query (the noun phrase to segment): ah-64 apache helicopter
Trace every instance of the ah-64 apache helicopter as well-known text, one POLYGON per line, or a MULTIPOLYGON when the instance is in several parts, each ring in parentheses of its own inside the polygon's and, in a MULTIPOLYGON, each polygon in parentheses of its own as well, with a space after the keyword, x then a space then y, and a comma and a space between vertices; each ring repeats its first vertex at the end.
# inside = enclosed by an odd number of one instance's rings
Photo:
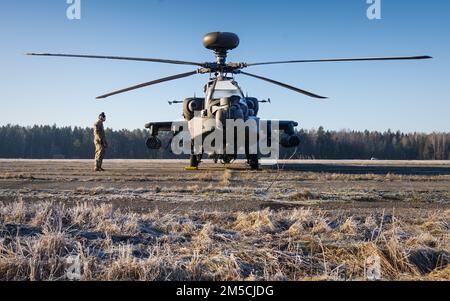
MULTIPOLYGON (((150 62, 181 65, 190 65, 200 67, 196 70, 155 80, 119 90, 97 97, 98 100, 133 90, 161 83, 192 76, 198 74, 209 74, 210 78, 204 89, 205 97, 201 98, 194 97, 186 99, 182 102, 175 101, 170 103, 183 103, 183 116, 186 122, 190 122, 199 117, 202 123, 210 122, 223 123, 227 120, 258 120, 259 102, 270 102, 270 100, 261 101, 256 98, 245 96, 241 88, 235 80, 233 75, 244 75, 268 82, 294 91, 316 99, 326 99, 324 97, 272 79, 245 72, 243 70, 249 67, 265 65, 303 63, 332 62, 371 61, 431 59, 427 56, 387 57, 353 58, 301 60, 278 61, 255 63, 227 63, 227 53, 239 46, 240 40, 236 34, 227 32, 212 32, 204 36, 203 45, 208 49, 214 51, 216 61, 203 63, 186 61, 148 58, 63 54, 31 53, 27 55, 63 57, 121 60, 150 62)), ((150 131, 150 137, 147 141, 147 146, 151 149, 160 149, 162 144, 157 135, 163 131, 177 133, 173 126, 174 122, 152 122, 145 125, 150 131)), ((277 121, 279 128, 283 133, 282 137, 279 141, 283 147, 295 147, 300 144, 300 140, 295 134, 295 128, 299 124, 294 121, 277 121)), ((224 150, 218 152, 207 154, 217 162, 228 164, 237 158, 237 152, 228 153, 224 150)), ((202 159, 203 152, 195 152, 193 145, 190 154, 190 168, 197 169, 202 159)), ((251 154, 246 151, 247 162, 252 169, 259 169, 260 154, 251 154)), ((200 134, 203 136, 207 135, 211 128, 200 134)), ((192 137, 195 134, 189 128, 192 137)))

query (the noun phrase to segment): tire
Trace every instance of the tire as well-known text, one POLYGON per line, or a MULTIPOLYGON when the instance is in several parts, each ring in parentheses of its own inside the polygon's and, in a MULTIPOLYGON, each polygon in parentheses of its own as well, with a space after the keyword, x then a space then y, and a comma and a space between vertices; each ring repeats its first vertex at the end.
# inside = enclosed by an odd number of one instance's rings
POLYGON ((225 155, 222 160, 224 164, 231 164, 232 160, 233 162, 233 157, 229 156, 230 155, 225 155))
POLYGON ((194 144, 194 140, 192 140, 191 143, 191 148, 190 163, 190 167, 197 168, 200 164, 203 158, 203 154, 196 155, 195 153, 194 144))
POLYGON ((252 170, 259 170, 260 168, 259 160, 258 155, 249 155, 248 158, 248 164, 252 170))
POLYGON ((190 167, 197 168, 199 166, 199 162, 198 157, 197 155, 191 155, 190 158, 190 167))

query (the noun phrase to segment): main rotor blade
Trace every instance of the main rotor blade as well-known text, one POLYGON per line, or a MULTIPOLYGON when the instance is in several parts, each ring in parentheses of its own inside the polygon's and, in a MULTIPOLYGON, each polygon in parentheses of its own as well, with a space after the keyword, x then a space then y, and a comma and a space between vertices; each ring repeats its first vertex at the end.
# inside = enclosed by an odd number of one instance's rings
POLYGON ((144 83, 127 88, 115 91, 101 96, 97 97, 97 99, 102 99, 115 95, 145 87, 152 85, 161 83, 169 81, 183 78, 188 77, 194 75, 198 73, 198 71, 194 71, 186 73, 185 73, 172 76, 144 83))
POLYGON ((433 57, 427 56, 410 56, 408 57, 380 57, 358 58, 349 58, 327 59, 305 60, 278 61, 270 62, 266 62, 246 64, 246 67, 256 66, 263 65, 284 64, 297 63, 305 63, 328 62, 339 62, 362 61, 380 61, 403 60, 417 60, 430 59, 433 57))
POLYGON ((34 56, 42 56, 61 57, 78 58, 101 59, 119 60, 138 61, 150 62, 161 63, 173 64, 182 65, 187 65, 202 66, 205 64, 194 62, 174 60, 161 59, 147 58, 123 57, 113 56, 107 56, 85 55, 62 54, 37 53, 27 53, 27 55, 34 56))
POLYGON ((265 81, 269 82, 273 84, 278 85, 283 87, 314 98, 322 99, 326 99, 328 97, 324 97, 307 91, 291 86, 284 83, 279 82, 271 79, 241 71, 239 73, 265 81))

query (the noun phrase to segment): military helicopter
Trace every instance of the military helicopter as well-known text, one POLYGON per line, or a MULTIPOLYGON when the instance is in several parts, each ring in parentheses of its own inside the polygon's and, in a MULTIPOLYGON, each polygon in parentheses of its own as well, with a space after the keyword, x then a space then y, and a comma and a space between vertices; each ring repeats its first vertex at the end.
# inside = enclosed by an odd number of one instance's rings
MULTIPOLYGON (((199 74, 209 74, 209 80, 204 88, 205 96, 188 98, 183 101, 172 101, 168 104, 183 103, 183 116, 186 123, 198 118, 203 122, 214 120, 218 123, 229 119, 234 120, 241 119, 246 121, 252 119, 259 120, 259 103, 271 102, 271 100, 260 100, 245 94, 233 76, 238 75, 244 75, 277 85, 316 99, 325 99, 328 98, 269 78, 242 71, 250 67, 267 65, 329 62, 411 60, 432 59, 428 56, 381 57, 298 60, 278 61, 254 63, 234 62, 227 62, 227 55, 229 51, 237 48, 241 41, 236 34, 228 32, 212 32, 204 35, 203 42, 204 47, 214 52, 216 62, 207 62, 203 63, 187 61, 149 58, 62 54, 38 53, 31 53, 27 55, 78 58, 102 59, 135 61, 182 65, 198 66, 196 70, 147 82, 101 95, 96 99, 104 99, 119 94, 161 83, 184 78, 199 74)), ((171 132, 176 135, 178 130, 173 129, 173 122, 150 122, 144 126, 151 132, 146 144, 149 149, 159 149, 163 146, 158 136, 160 132, 171 132)), ((300 143, 300 139, 295 134, 295 129, 299 124, 294 121, 281 120, 279 124, 279 129, 283 134, 279 142, 284 148, 297 147, 300 143)), ((238 157, 237 153, 227 153, 224 151, 207 154, 217 163, 229 164, 238 157)), ((246 153, 247 164, 253 169, 259 169, 261 155, 246 153)), ((193 147, 190 156, 190 169, 197 169, 203 157, 203 153, 194 152, 193 147)), ((201 134, 203 136, 208 134, 209 129, 201 134)))

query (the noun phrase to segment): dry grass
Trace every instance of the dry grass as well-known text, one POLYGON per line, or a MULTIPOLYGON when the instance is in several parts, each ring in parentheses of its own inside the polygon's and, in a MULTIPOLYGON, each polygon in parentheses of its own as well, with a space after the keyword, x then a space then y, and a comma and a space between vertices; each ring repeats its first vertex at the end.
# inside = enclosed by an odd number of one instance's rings
POLYGON ((0 280, 68 280, 66 271, 75 257, 80 264, 81 280, 366 280, 375 259, 380 264, 381 280, 450 280, 450 210, 449 174, 441 176, 380 174, 348 174, 269 170, 252 172, 235 165, 226 169, 204 164, 199 172, 187 173, 181 168, 186 164, 142 161, 105 162, 109 171, 101 174, 92 174, 92 162, 3 162, 0 167, 0 280))
POLYGON ((309 190, 305 189, 292 194, 287 198, 291 201, 303 201, 312 199, 314 197, 313 193, 309 190))
POLYGON ((230 186, 232 181, 233 173, 231 170, 227 169, 225 169, 223 173, 222 178, 220 184, 225 187, 229 187, 230 186))
POLYGON ((81 269, 81 280, 367 280, 368 258, 379 258, 382 280, 450 280, 449 213, 431 214, 423 219, 409 220, 405 218, 375 214, 362 218, 343 214, 331 216, 323 211, 308 209, 297 209, 276 211, 266 210, 243 213, 221 213, 199 212, 182 215, 170 214, 161 215, 158 211, 138 214, 116 210, 110 205, 90 205, 82 203, 69 207, 56 203, 44 203, 28 205, 21 201, 1 205, 0 211, 0 280, 67 280, 68 258, 78 257, 81 269))

